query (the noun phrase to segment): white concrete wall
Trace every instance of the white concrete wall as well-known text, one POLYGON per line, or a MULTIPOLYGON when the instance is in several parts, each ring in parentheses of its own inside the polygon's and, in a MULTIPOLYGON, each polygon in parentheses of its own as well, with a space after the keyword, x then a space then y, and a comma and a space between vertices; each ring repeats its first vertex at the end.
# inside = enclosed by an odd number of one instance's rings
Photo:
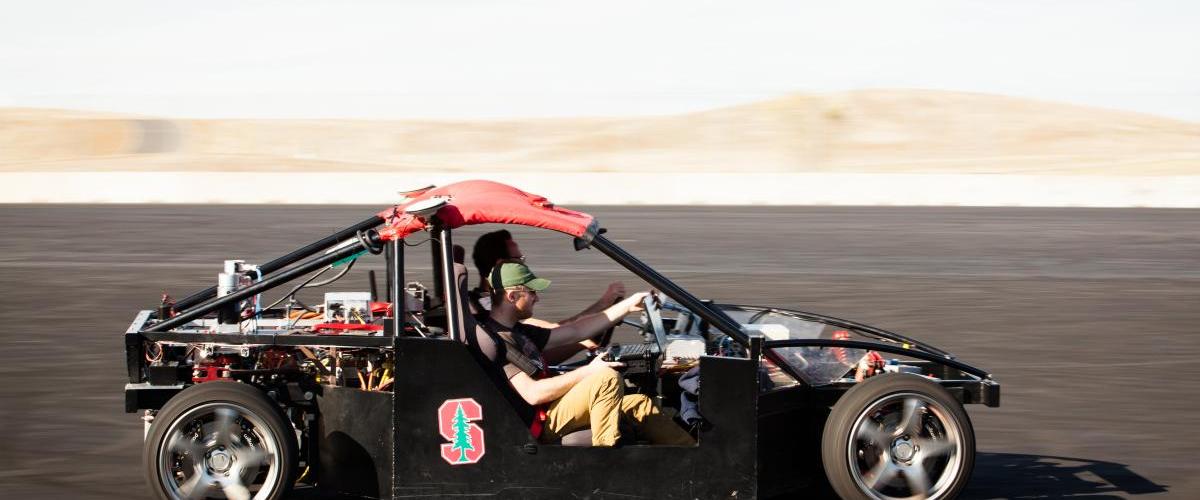
POLYGON ((561 205, 610 204, 810 205, 985 206, 1070 207, 1200 207, 1200 176, 1057 176, 1035 175, 860 174, 652 174, 606 173, 545 174, 536 172, 431 174, 417 173, 356 173, 96 172, 0 172, 0 203, 247 203, 388 204, 398 201, 397 191, 470 179, 493 179, 542 195, 561 205))

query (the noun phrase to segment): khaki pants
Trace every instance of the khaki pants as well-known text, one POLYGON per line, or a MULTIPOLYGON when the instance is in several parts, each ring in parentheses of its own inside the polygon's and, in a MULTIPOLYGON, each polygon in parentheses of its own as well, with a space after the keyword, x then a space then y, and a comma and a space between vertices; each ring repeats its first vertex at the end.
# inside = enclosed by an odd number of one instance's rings
POLYGON ((680 445, 693 445, 696 441, 669 417, 663 414, 650 398, 643 394, 624 395, 624 381, 614 369, 607 368, 589 376, 574 386, 561 398, 551 403, 546 410, 547 416, 543 430, 543 440, 554 441, 569 433, 591 427, 593 446, 614 446, 619 437, 618 422, 623 417, 633 424, 642 435, 655 444, 680 445))

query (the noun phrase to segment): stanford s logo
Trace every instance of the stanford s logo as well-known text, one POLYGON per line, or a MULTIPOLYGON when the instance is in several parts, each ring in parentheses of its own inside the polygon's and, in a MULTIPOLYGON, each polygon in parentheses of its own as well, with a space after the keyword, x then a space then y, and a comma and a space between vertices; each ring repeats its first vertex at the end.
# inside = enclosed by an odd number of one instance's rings
POLYGON ((441 444, 441 457, 451 465, 476 464, 485 453, 485 440, 482 428, 472 422, 482 420, 482 408, 474 399, 468 398, 446 400, 438 409, 438 421, 440 434, 448 442, 441 444))

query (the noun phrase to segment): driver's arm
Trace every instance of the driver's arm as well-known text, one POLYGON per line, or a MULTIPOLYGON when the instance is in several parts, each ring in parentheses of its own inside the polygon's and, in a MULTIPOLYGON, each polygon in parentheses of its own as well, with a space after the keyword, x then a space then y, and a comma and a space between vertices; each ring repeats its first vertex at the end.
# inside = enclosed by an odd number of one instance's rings
POLYGON ((528 403, 535 406, 551 402, 560 398, 565 394, 577 383, 593 373, 604 368, 621 368, 624 363, 606 361, 601 357, 597 357, 587 365, 578 369, 567 372, 561 375, 536 380, 524 372, 514 369, 515 373, 509 378, 509 382, 522 398, 528 403))
POLYGON ((640 310, 641 304, 649 292, 639 292, 632 295, 600 312, 582 317, 572 322, 552 330, 544 350, 581 341, 593 337, 621 320, 626 314, 640 310))

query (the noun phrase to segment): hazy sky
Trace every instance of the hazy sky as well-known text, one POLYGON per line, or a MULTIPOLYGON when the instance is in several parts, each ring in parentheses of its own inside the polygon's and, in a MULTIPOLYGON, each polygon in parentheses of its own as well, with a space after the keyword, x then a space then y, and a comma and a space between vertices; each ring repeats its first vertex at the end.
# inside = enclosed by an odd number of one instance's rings
POLYGON ((361 2, 141 1, 7 1, 0 13, 0 105, 107 110, 184 117, 299 117, 434 118, 657 114, 702 109, 792 93, 870 88, 930 88, 1005 94, 1134 110, 1200 121, 1200 1, 861 1, 857 2, 553 1, 457 1, 453 0, 361 2))

